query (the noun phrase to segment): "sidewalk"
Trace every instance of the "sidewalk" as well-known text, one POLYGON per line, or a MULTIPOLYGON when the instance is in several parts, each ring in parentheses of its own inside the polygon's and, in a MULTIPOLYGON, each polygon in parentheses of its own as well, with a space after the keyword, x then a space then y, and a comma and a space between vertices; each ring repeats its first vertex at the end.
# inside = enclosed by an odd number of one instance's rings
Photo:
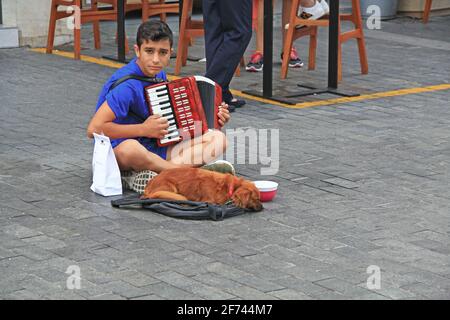
MULTIPOLYGON (((234 113, 229 128, 280 129, 280 169, 274 176, 262 176, 259 170, 267 165, 237 165, 238 173, 252 180, 269 179, 280 183, 277 197, 261 213, 239 216, 221 222, 176 220, 147 211, 114 209, 110 205, 110 199, 90 192, 92 143, 86 136, 86 129, 102 85, 115 69, 91 63, 36 53, 23 48, 0 50, 0 248, 0 298, 9 299, 450 299, 449 202, 450 130, 449 89, 407 94, 307 108, 286 108, 273 104, 249 100, 247 105, 234 113), (66 285, 68 266, 79 266, 81 273, 81 289, 69 290, 66 285), (381 289, 370 290, 367 286, 369 265, 381 269, 381 289)), ((450 83, 449 17, 435 17, 427 25, 405 18, 382 22, 382 30, 366 30, 370 75, 360 76, 356 45, 349 43, 344 46, 344 86, 365 94, 446 84, 450 83)), ((317 71, 289 70, 288 81, 280 81, 276 70, 274 74, 274 88, 290 90, 300 81, 326 84, 327 36, 324 30, 319 37, 317 71)), ((113 24, 105 23, 102 27, 102 51, 83 50, 82 54, 99 57, 115 52, 113 24)), ((261 88, 262 73, 250 74, 242 70, 242 76, 233 80, 233 89, 261 88)), ((204 64, 189 62, 182 75, 204 73, 204 64)), ((127 30, 130 40, 138 24, 138 19, 127 20, 127 30)), ((202 56, 202 40, 196 40, 189 54, 202 56)), ((83 31, 83 47, 94 48, 88 29, 83 31)), ((306 40, 302 40, 296 45, 306 61, 306 40)), ((70 51, 70 46, 58 48, 70 51)))

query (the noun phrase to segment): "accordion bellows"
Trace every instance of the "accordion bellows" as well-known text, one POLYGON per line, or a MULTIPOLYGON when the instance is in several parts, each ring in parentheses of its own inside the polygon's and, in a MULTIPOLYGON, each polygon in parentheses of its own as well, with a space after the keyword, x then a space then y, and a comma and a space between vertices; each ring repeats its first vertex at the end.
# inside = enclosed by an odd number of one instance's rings
POLYGON ((210 79, 202 76, 191 76, 171 81, 149 86, 145 88, 145 93, 151 114, 157 114, 167 119, 169 123, 168 133, 165 137, 156 140, 159 146, 167 146, 178 142, 188 137, 192 138, 201 135, 210 129, 220 129, 218 121, 218 107, 222 102, 222 91, 220 86, 210 79))

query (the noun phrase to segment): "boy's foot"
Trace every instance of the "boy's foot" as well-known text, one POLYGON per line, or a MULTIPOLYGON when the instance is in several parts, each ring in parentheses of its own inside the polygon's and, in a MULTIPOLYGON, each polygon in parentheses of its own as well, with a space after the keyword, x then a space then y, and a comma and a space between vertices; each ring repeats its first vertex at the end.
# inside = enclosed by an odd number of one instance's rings
MULTIPOLYGON (((291 50, 289 62, 289 67, 294 68, 299 68, 304 66, 304 64, 302 60, 300 58, 296 49, 296 48, 293 47, 291 50)), ((281 53, 281 60, 283 60, 283 53, 281 53)))
POLYGON ((251 72, 261 72, 263 69, 263 55, 259 52, 255 52, 251 57, 250 61, 249 62, 246 67, 246 71, 251 72))
POLYGON ((218 160, 216 161, 205 165, 200 168, 203 169, 216 172, 235 175, 235 170, 233 165, 229 162, 225 160, 218 160))
POLYGON ((124 188, 130 190, 134 191, 140 194, 144 193, 145 188, 150 180, 157 176, 157 173, 149 170, 146 170, 137 172, 133 171, 122 171, 121 173, 122 183, 124 188))

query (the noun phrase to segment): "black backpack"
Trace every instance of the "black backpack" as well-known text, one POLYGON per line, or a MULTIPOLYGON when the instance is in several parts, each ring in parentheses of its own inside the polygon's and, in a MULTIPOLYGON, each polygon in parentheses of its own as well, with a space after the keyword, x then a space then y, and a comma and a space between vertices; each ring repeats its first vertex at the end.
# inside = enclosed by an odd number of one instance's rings
POLYGON ((116 208, 133 206, 151 210, 151 211, 175 218, 195 220, 209 220, 220 221, 226 218, 232 217, 254 211, 236 207, 231 203, 227 203, 223 205, 217 205, 205 202, 181 201, 158 199, 140 199, 139 196, 132 196, 110 201, 111 205, 116 208))

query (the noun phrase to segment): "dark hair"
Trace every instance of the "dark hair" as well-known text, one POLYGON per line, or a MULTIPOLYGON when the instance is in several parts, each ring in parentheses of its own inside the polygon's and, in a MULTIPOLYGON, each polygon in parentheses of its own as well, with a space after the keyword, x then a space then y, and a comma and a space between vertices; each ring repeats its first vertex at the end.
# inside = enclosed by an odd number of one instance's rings
POLYGON ((173 45, 173 34, 169 26, 165 22, 158 20, 149 20, 142 23, 139 27, 137 33, 137 37, 136 42, 139 47, 146 41, 154 41, 169 40, 171 49, 173 45))

